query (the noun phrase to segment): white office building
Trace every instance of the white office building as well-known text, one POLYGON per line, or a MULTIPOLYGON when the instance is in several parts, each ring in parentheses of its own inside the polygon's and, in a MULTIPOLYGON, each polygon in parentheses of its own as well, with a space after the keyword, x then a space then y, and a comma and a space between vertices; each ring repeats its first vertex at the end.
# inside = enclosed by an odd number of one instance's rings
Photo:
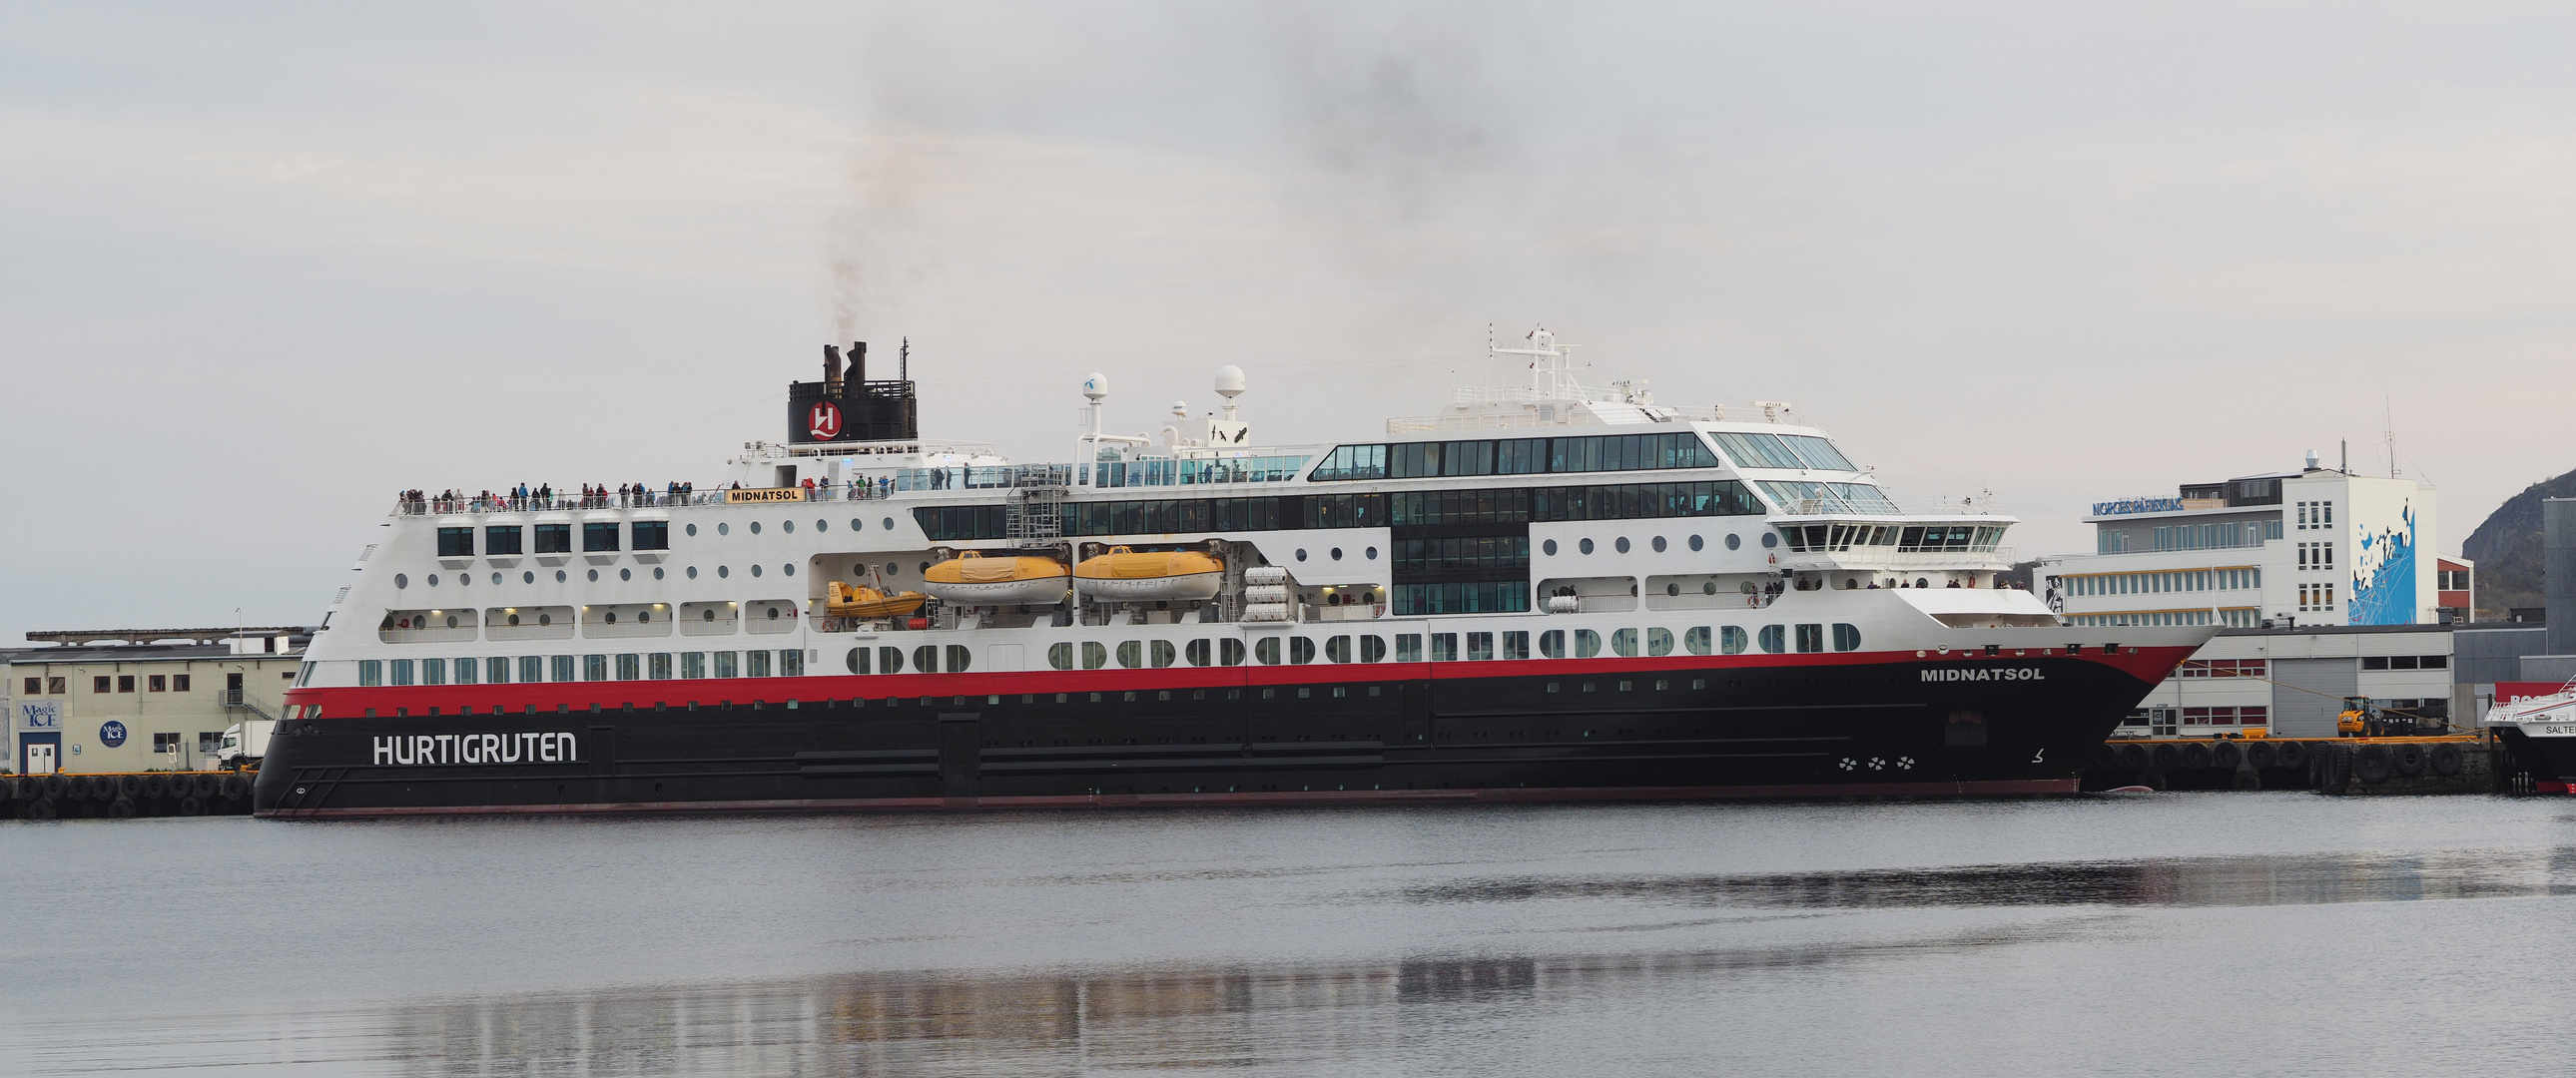
POLYGON ((2304 470, 2243 477, 2220 483, 2182 485, 2178 497, 2143 497, 2097 502, 2086 521, 2096 528, 2096 552, 2040 558, 2033 581, 2054 608, 2082 626, 2220 624, 2243 628, 2268 626, 2433 624, 2440 622, 2436 557, 2421 553, 2436 544, 2435 488, 2411 479, 2370 477, 2317 467, 2313 451, 2304 470))

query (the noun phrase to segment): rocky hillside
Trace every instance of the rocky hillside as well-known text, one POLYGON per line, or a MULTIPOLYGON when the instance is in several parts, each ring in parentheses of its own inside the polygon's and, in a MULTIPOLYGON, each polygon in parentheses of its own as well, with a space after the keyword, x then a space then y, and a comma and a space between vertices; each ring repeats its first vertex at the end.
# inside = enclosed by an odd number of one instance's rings
POLYGON ((2545 498, 2576 497, 2576 470, 2531 486, 2506 501, 2475 530, 2463 544, 2463 555, 2476 563, 2478 620, 2502 619, 2510 608, 2543 606, 2541 501, 2545 498))

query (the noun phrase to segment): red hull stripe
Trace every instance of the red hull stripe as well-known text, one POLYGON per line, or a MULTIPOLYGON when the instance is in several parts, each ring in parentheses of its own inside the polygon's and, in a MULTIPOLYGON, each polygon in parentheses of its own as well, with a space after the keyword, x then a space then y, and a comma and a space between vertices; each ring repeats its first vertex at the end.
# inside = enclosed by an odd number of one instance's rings
POLYGON ((603 707, 735 703, 864 698, 952 698, 1012 694, 1286 686, 1521 677, 1573 678, 1662 673, 1721 673, 1797 667, 1847 667, 1935 663, 2025 665, 2036 660, 2087 662, 2110 666, 2152 687, 2188 657, 2192 648, 2126 648, 2118 657, 2089 652, 2079 656, 2014 654, 1878 652, 1806 654, 1460 661, 1433 663, 1334 664, 1322 661, 1304 665, 994 672, 624 681, 389 687, 298 688, 286 693, 287 705, 320 706, 325 718, 354 718, 370 707, 388 716, 398 707, 421 712, 438 706, 444 715, 469 706, 482 713, 498 706, 507 710, 603 707))
POLYGON ((489 815, 620 814, 767 811, 917 811, 959 809, 1046 809, 1215 806, 1294 803, 1312 804, 1460 802, 1606 802, 1700 800, 1798 799, 1885 796, 2006 796, 2071 794, 2077 791, 2077 779, 1722 786, 1594 788, 1503 788, 1463 790, 1325 791, 993 797, 971 798, 781 799, 710 802, 640 802, 503 806, 499 805, 280 810, 258 813, 273 818, 489 815))

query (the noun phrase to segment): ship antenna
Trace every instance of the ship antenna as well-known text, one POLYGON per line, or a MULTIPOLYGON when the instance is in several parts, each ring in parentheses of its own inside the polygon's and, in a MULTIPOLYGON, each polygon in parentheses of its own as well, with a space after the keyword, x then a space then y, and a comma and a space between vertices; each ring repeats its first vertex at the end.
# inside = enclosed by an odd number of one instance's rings
POLYGON ((908 367, 908 354, 909 350, 908 337, 900 338, 899 356, 899 380, 909 382, 908 367))

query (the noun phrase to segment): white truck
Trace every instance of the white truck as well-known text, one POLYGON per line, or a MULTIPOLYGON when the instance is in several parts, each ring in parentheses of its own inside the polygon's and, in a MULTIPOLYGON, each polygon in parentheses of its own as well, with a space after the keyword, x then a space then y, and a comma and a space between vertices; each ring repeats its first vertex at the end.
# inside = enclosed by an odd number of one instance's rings
POLYGON ((216 751, 207 762, 210 769, 225 770, 255 767, 264 755, 275 724, 275 720, 253 719, 226 727, 216 751))

